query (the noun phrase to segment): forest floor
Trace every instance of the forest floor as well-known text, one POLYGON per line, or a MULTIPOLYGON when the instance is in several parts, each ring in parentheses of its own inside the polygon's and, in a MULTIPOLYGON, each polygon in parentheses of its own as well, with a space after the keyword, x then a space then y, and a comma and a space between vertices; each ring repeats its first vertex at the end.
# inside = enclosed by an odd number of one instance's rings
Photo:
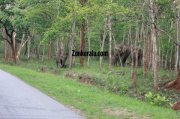
MULTIPOLYGON (((80 111, 85 117, 90 118, 106 119, 133 118, 149 118, 158 119, 162 118, 164 119, 169 118, 176 119, 180 118, 180 113, 177 113, 171 109, 167 109, 170 107, 169 104, 178 101, 179 95, 176 91, 170 90, 160 89, 159 94, 166 97, 169 101, 164 105, 160 107, 160 106, 151 105, 150 103, 142 102, 145 101, 145 94, 150 91, 153 92, 152 86, 153 81, 150 73, 145 80, 143 77, 143 71, 140 67, 138 70, 137 89, 130 88, 131 82, 131 71, 129 67, 113 67, 113 71, 109 72, 108 69, 108 65, 105 63, 102 69, 99 69, 98 62, 93 62, 83 68, 77 64, 72 70, 64 69, 57 69, 54 61, 42 61, 32 60, 28 62, 20 62, 18 66, 5 65, 1 61, 0 68, 5 70, 17 76, 33 86, 46 93, 50 96, 59 101, 70 107, 74 107, 76 111, 80 111)), ((160 70, 159 73, 160 74, 159 78, 161 83, 171 80, 176 79, 175 71, 168 71, 160 70)))

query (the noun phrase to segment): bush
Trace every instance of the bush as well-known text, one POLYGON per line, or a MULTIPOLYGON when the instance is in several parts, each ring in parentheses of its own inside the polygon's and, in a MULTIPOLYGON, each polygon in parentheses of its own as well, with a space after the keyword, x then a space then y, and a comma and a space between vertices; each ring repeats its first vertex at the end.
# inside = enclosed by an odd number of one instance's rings
POLYGON ((161 96, 160 94, 153 94, 152 92, 148 92, 147 94, 146 92, 145 98, 146 96, 146 101, 153 105, 162 106, 166 105, 168 101, 165 96, 161 96))

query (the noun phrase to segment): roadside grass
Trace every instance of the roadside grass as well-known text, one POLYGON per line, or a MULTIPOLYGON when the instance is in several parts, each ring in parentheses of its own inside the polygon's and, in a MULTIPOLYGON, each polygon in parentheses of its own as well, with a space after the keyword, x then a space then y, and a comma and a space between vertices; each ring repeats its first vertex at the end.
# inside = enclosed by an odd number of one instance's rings
MULTIPOLYGON (((153 78, 151 72, 152 71, 149 71, 146 78, 143 77, 143 69, 138 67, 137 72, 137 88, 135 89, 131 88, 131 67, 125 67, 113 66, 111 73, 108 69, 108 64, 106 60, 103 62, 103 66, 101 69, 99 66, 99 61, 94 60, 90 60, 89 66, 86 62, 84 67, 81 67, 79 63, 76 62, 75 66, 73 66, 72 71, 75 74, 82 75, 86 75, 91 77, 96 80, 96 82, 95 86, 108 91, 115 93, 119 95, 124 95, 132 97, 141 100, 145 101, 145 94, 149 92, 150 91, 151 92, 158 93, 153 91, 153 78)), ((20 61, 18 66, 26 68, 35 70, 36 71, 40 71, 40 68, 44 66, 47 67, 49 73, 53 73, 55 70, 59 70, 56 74, 63 76, 70 70, 64 69, 57 69, 56 66, 55 60, 40 60, 34 59, 36 60, 31 59, 33 60, 25 61, 20 61)), ((162 95, 166 97, 169 101, 170 102, 167 102, 165 106, 168 107, 170 106, 169 103, 173 103, 177 101, 179 101, 180 96, 179 95, 176 91, 170 90, 166 90, 162 88, 157 92, 162 95)), ((159 82, 163 84, 165 82, 176 79, 176 75, 175 71, 163 70, 159 70, 158 72, 160 81, 159 82)))
MULTIPOLYGON (((151 72, 152 71, 149 71, 146 78, 143 77, 143 70, 141 67, 137 69, 137 85, 136 89, 132 88, 131 87, 131 67, 126 66, 126 67, 113 66, 111 73, 108 69, 108 63, 105 59, 103 62, 103 66, 100 70, 99 63, 99 61, 95 60, 91 60, 88 66, 87 62, 86 62, 84 67, 81 67, 79 63, 77 61, 76 63, 73 67, 71 72, 78 75, 86 75, 94 79, 95 79, 95 86, 102 89, 107 90, 114 93, 118 95, 124 95, 141 100, 145 101, 145 94, 149 92, 151 92, 160 94, 161 96, 165 96, 169 101, 164 105, 162 106, 170 107, 170 103, 172 104, 178 101, 179 101, 180 95, 176 91, 172 90, 167 90, 163 88, 161 88, 157 93, 153 89, 153 78, 151 72)), ((50 60, 45 59, 44 60, 38 59, 40 60, 34 59, 32 59, 28 61, 22 59, 18 64, 19 67, 22 67, 30 69, 37 71, 40 71, 42 67, 46 67, 48 69, 47 71, 48 73, 52 73, 56 72, 56 75, 64 76, 65 74, 69 72, 69 70, 63 68, 56 68, 56 64, 54 59, 50 60)), ((176 79, 176 75, 175 71, 163 70, 158 69, 159 78, 159 82, 162 84, 170 80, 172 80, 176 79)), ((9 63, 10 65, 14 65, 13 63, 9 63)), ((5 63, 2 60, 1 63, 5 63)))
MULTIPOLYGON (((20 78, 31 85, 37 88, 43 92, 47 94, 56 100, 70 107, 72 106, 76 109, 80 110, 83 115, 89 119, 121 119, 134 118, 141 119, 139 118, 166 119, 176 119, 180 118, 180 113, 176 113, 175 111, 163 107, 159 107, 155 106, 124 96, 120 95, 116 95, 106 90, 101 89, 97 87, 80 83, 75 80, 70 79, 64 76, 65 75, 54 75, 50 73, 45 73, 37 72, 37 68, 35 71, 32 67, 32 69, 29 69, 17 66, 12 66, 1 64, 0 63, 0 68, 13 74, 20 78)), ((92 74, 98 70, 96 67, 92 72, 92 74)), ((77 68, 76 71, 82 73, 81 70, 77 68)), ((65 71, 60 71, 60 74, 63 72, 65 71)))

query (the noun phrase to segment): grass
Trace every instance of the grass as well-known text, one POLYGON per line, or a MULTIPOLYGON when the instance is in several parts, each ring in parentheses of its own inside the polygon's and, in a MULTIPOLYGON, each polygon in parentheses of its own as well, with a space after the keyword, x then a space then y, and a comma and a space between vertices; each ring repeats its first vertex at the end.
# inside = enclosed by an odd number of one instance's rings
MULTIPOLYGON (((87 63, 86 63, 84 68, 80 67, 80 66, 77 62, 73 68, 73 73, 80 75, 83 74, 87 75, 93 78, 96 82, 96 86, 103 89, 108 90, 119 95, 124 95, 141 100, 144 100, 144 96, 148 91, 154 92, 153 87, 153 80, 151 72, 150 71, 145 79, 143 76, 143 70, 142 68, 138 68, 137 77, 137 88, 132 90, 131 85, 131 67, 122 67, 114 66, 112 72, 109 72, 108 68, 108 64, 104 60, 103 64, 103 68, 99 69, 99 62, 94 60, 93 61, 92 60, 88 66, 87 63)), ((56 67, 55 61, 53 60, 47 61, 49 60, 30 60, 29 62, 25 61, 21 61, 19 64, 20 67, 23 67, 37 71, 43 66, 47 67, 49 71, 49 73, 51 73, 55 70, 57 70, 56 67)), ((178 99, 180 98, 179 94, 174 91, 168 90, 166 90, 162 88, 158 93, 159 93, 163 96, 165 96, 169 101, 165 106, 169 107, 169 103, 173 103, 180 100, 178 99)), ((158 75, 159 73, 159 78, 161 83, 166 82, 166 81, 176 79, 176 76, 175 71, 161 70, 159 70, 158 75)), ((60 69, 58 73, 62 76, 67 72, 67 69, 60 69)))
MULTIPOLYGON (((56 100, 68 106, 72 106, 77 109, 80 110, 83 115, 89 119, 118 119, 137 118, 137 119, 141 118, 164 119, 176 119, 180 118, 180 113, 177 113, 172 110, 167 108, 154 106, 141 101, 124 96, 115 94, 103 89, 89 85, 82 84, 74 80, 64 77, 63 72, 64 74, 65 70, 61 70, 61 75, 54 75, 50 73, 46 73, 36 72, 39 67, 35 62, 33 63, 25 64, 25 63, 19 66, 12 66, 0 64, 0 68, 13 74, 20 78, 29 84, 35 87, 52 97, 56 100), (27 67, 30 68, 31 69, 27 69, 27 67)), ((99 69, 95 67, 94 69, 89 68, 83 70, 78 67, 73 71, 81 73, 88 73, 85 71, 89 71, 89 75, 95 75, 98 77, 108 78, 105 76, 108 75, 106 70, 97 72, 99 69), (99 73, 104 71, 104 74, 99 73)), ((52 65, 47 65, 52 68, 53 62, 52 65)), ((122 78, 118 80, 122 80, 122 78)))

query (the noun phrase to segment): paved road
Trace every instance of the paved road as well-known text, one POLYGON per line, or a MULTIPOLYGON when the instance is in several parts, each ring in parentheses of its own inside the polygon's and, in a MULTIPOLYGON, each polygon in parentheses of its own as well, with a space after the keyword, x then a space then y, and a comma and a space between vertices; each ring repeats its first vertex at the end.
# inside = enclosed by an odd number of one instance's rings
POLYGON ((26 84, 22 81, 15 77, 1 70, 0 71, 0 119, 82 119, 82 117, 77 114, 51 98, 42 93, 36 89, 26 84))

